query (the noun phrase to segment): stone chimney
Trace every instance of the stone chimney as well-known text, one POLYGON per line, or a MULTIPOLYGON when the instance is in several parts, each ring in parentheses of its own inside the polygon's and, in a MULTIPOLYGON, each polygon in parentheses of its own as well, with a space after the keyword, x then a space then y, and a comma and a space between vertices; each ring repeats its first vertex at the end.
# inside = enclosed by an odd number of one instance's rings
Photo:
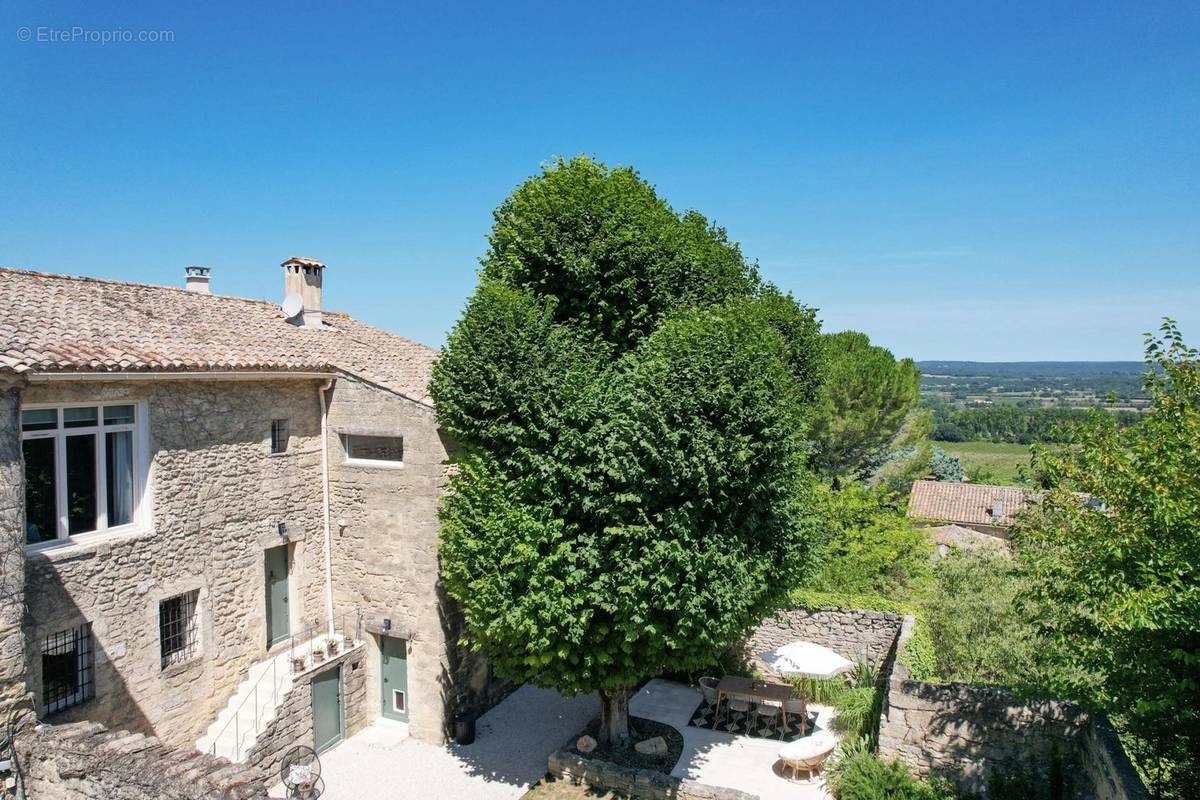
POLYGON ((209 287, 211 268, 206 266, 198 265, 192 265, 185 268, 185 289, 188 291, 202 293, 210 293, 209 287))
POLYGON ((300 257, 292 257, 282 263, 285 273, 285 297, 294 294, 301 296, 303 311, 291 320, 300 326, 308 328, 318 328, 322 327, 321 299, 324 264, 313 259, 300 257))

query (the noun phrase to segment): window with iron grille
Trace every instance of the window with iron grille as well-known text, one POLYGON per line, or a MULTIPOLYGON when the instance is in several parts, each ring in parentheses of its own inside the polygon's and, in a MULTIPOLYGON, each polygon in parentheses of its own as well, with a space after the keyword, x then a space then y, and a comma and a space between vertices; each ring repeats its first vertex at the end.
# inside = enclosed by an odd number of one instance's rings
POLYGON ((81 704, 94 696, 93 653, 90 624, 85 624, 78 627, 55 633, 45 639, 42 650, 42 683, 44 708, 47 715, 81 704))
POLYGON ((198 630, 197 621, 198 589, 193 591, 160 601, 160 624, 161 668, 165 669, 169 666, 187 661, 196 653, 198 646, 198 630))
POLYGON ((286 452, 288 446, 289 432, 287 419, 274 419, 271 425, 271 452, 274 454, 286 452))

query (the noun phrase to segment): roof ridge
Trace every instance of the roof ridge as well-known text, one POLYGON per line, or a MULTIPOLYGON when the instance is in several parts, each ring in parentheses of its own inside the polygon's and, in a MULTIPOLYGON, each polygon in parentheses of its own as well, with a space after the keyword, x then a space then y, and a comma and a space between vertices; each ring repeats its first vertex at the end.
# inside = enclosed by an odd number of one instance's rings
MULTIPOLYGON (((9 272, 40 277, 89 283, 95 283, 165 290, 183 293, 189 296, 232 300, 269 306, 278 304, 271 301, 217 293, 189 290, 183 287, 133 281, 49 272, 24 268, 0 266, 0 273, 9 272)), ((329 310, 322 313, 330 314, 347 314, 343 312, 329 310)))

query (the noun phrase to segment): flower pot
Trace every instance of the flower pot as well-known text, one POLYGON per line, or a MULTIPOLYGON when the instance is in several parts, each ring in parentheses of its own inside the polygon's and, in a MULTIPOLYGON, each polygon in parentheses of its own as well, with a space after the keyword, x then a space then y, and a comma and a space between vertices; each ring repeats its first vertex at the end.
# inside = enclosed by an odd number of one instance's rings
POLYGON ((328 653, 330 657, 331 657, 337 654, 339 649, 339 645, 337 640, 332 639, 327 643, 328 653))
POLYGON ((305 671, 306 662, 303 657, 296 657, 292 659, 292 668, 294 673, 299 673, 305 671))
POLYGON ((314 664, 324 663, 325 658, 325 651, 318 650, 313 652, 313 660, 314 664))

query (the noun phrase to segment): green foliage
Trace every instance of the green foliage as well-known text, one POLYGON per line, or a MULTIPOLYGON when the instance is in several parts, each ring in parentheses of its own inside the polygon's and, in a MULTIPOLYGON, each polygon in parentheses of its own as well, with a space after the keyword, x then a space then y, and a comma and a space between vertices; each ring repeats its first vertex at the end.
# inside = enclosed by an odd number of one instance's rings
MULTIPOLYGON (((1062 443, 1070 440, 1071 427, 1087 421, 1093 412, 1086 409, 1074 408, 1021 408, 1012 406, 990 405, 986 406, 973 406, 952 411, 935 428, 932 439, 955 442, 978 440, 1023 444, 1042 443, 1062 443)), ((1140 414, 1135 411, 1123 410, 1110 412, 1111 418, 1118 426, 1125 427, 1138 421, 1140 414)))
POLYGON ((535 296, 555 298, 553 320, 583 329, 623 351, 635 347, 639 340, 654 330, 663 316, 676 310, 717 304, 732 298, 749 296, 760 286, 757 271, 747 265, 737 244, 728 240, 727 233, 693 210, 679 216, 633 168, 611 167, 581 156, 566 160, 561 157, 519 186, 495 211, 489 249, 483 260, 482 278, 531 291, 535 296))
POLYGON ((898 506, 896 497, 883 487, 869 488, 859 484, 850 484, 837 493, 824 488, 820 495, 823 501, 822 516, 830 521, 830 530, 821 572, 814 582, 814 589, 845 595, 879 594, 891 597, 903 595, 911 588, 928 579, 933 548, 925 531, 915 527, 898 506))
POLYGON ((1039 514, 1028 519, 1017 533, 1024 559, 1031 565, 1033 592, 1056 611, 1042 623, 1046 634, 1062 644, 1061 654, 1075 670, 1065 674, 1076 679, 1059 689, 1121 713, 1127 738, 1147 743, 1138 763, 1157 797, 1183 797, 1200 782, 1200 352, 1186 346, 1174 322, 1166 320, 1159 339, 1147 336, 1146 356, 1153 369, 1145 381, 1153 403, 1138 425, 1121 428, 1113 417, 1097 412, 1075 430, 1070 448, 1040 450, 1034 458, 1054 487, 1044 495, 1039 514))
POLYGON ((435 368, 431 390, 441 424, 464 448, 442 510, 442 574, 447 591, 462 607, 469 641, 502 675, 571 693, 601 691, 606 732, 622 735, 607 723, 626 714, 620 699, 645 675, 707 667, 762 616, 785 603, 789 588, 809 579, 821 530, 813 476, 806 469, 805 419, 820 368, 819 333, 814 314, 760 281, 727 237, 697 214, 675 215, 634 172, 577 159, 559 162, 522 186, 499 208, 481 281, 435 368))
POLYGON ((966 476, 962 460, 956 456, 950 455, 943 448, 935 447, 932 451, 930 466, 932 474, 938 481, 962 482, 966 476))
POLYGON ((824 386, 813 421, 814 450, 811 459, 814 468, 825 477, 839 480, 849 477, 865 477, 882 463, 918 402, 920 375, 910 358, 897 361, 888 349, 871 345, 867 335, 854 331, 825 335, 826 374, 824 386))
POLYGON ((874 744, 877 740, 884 693, 881 687, 872 685, 848 688, 837 699, 835 705, 837 713, 833 722, 833 727, 842 734, 854 738, 865 737, 874 744))
POLYGON ((937 655, 929 625, 923 613, 917 612, 914 615, 914 624, 911 636, 898 655, 898 660, 907 665, 914 679, 933 683, 942 682, 938 676, 937 655))
POLYGON ((898 760, 886 762, 875 757, 871 752, 869 743, 860 742, 845 747, 825 769, 826 785, 838 800, 954 800, 955 794, 946 784, 939 782, 932 784, 921 781, 913 777, 906 764, 898 760))

